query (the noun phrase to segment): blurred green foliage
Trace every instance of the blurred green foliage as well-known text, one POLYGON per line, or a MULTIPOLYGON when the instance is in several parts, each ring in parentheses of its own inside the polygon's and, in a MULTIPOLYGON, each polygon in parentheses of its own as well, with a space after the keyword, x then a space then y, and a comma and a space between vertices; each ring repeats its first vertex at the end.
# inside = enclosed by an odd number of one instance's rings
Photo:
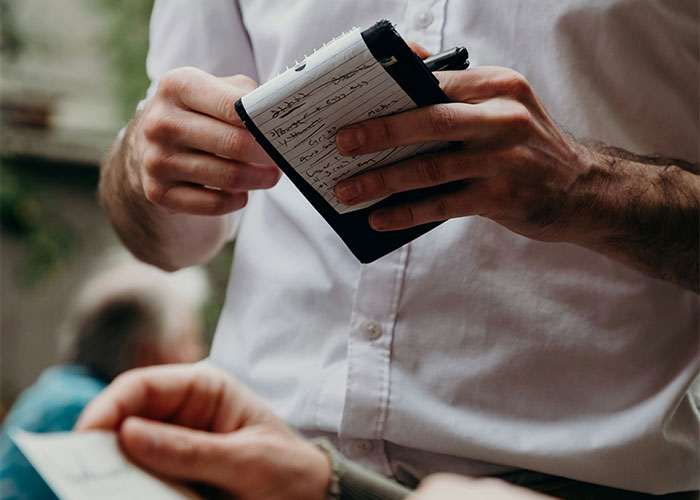
POLYGON ((110 25, 110 29, 105 38, 106 52, 110 55, 115 71, 117 84, 115 90, 120 103, 121 116, 127 122, 133 115, 136 104, 144 97, 149 82, 145 69, 145 62, 148 49, 148 34, 150 14, 153 6, 153 0, 99 0, 94 4, 106 12, 110 25))
POLYGON ((14 20, 14 14, 11 8, 11 0, 0 0, 0 51, 4 57, 14 58, 18 55, 22 48, 22 41, 17 30, 17 26, 14 20))
POLYGON ((35 173, 4 158, 0 164, 0 222, 4 234, 15 236, 22 243, 25 264, 16 269, 18 282, 21 286, 30 287, 51 276, 58 270, 65 260, 71 256, 80 242, 79 236, 71 224, 59 217, 52 206, 51 185, 43 182, 38 182, 35 173))

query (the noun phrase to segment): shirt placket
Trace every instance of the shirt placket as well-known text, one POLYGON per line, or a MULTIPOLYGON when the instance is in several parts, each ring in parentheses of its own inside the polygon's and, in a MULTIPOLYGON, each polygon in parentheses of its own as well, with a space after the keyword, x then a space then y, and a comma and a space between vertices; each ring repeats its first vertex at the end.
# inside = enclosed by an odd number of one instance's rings
POLYGON ((447 0, 436 0, 428 1, 422 0, 420 1, 413 1, 408 4, 401 27, 402 35, 405 40, 417 43, 430 52, 435 53, 444 49, 443 44, 443 30, 445 22, 445 15, 447 0))
POLYGON ((391 472, 381 439, 383 434, 389 400, 391 352, 397 314, 397 310, 409 253, 409 244, 371 264, 363 265, 353 306, 348 339, 347 374, 346 392, 339 436, 339 447, 347 457, 375 468, 380 468, 388 476, 391 472))

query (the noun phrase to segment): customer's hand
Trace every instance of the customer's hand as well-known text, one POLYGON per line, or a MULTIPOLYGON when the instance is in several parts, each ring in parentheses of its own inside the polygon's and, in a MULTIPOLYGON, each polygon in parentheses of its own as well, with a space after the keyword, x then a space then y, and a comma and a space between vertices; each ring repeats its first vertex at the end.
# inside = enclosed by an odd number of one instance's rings
POLYGON ((254 393, 221 370, 205 365, 170 365, 133 370, 118 377, 83 411, 75 430, 108 429, 118 431, 120 445, 135 462, 157 474, 173 479, 211 484, 241 500, 299 499, 304 500, 323 499, 330 481, 331 469, 328 458, 319 449, 300 438, 272 413, 254 393))
POLYGON ((524 488, 514 486, 504 481, 493 478, 471 478, 450 474, 434 474, 424 479, 414 493, 405 500, 531 500, 544 500, 550 497, 533 492, 524 488))
POLYGON ((135 190, 142 192, 151 203, 173 211, 201 215, 221 215, 243 207, 246 203, 248 190, 273 187, 282 174, 241 122, 234 108, 235 101, 258 86, 253 80, 243 75, 218 78, 198 69, 185 67, 172 70, 163 76, 155 94, 128 134, 132 159, 128 167, 129 180, 135 190))

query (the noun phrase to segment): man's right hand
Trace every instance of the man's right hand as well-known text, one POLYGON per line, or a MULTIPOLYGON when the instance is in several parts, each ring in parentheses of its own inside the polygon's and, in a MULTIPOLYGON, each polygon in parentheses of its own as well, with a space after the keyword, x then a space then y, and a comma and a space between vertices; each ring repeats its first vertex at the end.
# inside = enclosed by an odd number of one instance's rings
POLYGON ((221 248, 230 232, 230 222, 224 215, 241 208, 246 204, 249 190, 273 187, 280 178, 280 172, 240 121, 235 109, 235 101, 257 86, 254 81, 242 75, 218 78, 198 69, 185 67, 170 71, 162 77, 157 91, 144 110, 136 114, 122 138, 117 140, 101 164, 99 196, 120 239, 137 258, 166 270, 171 270, 208 261, 221 248))
POLYGON ((199 215, 222 215, 241 208, 246 204, 248 191, 273 187, 280 178, 280 171, 243 125, 234 109, 235 101, 258 86, 253 80, 243 75, 218 78, 195 68, 184 67, 170 71, 162 77, 157 92, 147 106, 132 132, 133 148, 132 152, 137 158, 128 169, 129 180, 133 188, 141 190, 148 201, 171 211, 199 215))

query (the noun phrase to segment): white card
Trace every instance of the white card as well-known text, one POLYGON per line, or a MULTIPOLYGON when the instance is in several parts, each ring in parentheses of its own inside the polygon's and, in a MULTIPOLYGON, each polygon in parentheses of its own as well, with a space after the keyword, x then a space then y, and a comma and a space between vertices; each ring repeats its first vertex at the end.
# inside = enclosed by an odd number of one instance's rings
POLYGON ((39 433, 32 433, 16 429, 11 435, 12 439, 34 467, 61 500, 198 500, 202 499, 184 487, 160 479, 138 467, 128 460, 119 448, 115 432, 104 431, 39 433))

